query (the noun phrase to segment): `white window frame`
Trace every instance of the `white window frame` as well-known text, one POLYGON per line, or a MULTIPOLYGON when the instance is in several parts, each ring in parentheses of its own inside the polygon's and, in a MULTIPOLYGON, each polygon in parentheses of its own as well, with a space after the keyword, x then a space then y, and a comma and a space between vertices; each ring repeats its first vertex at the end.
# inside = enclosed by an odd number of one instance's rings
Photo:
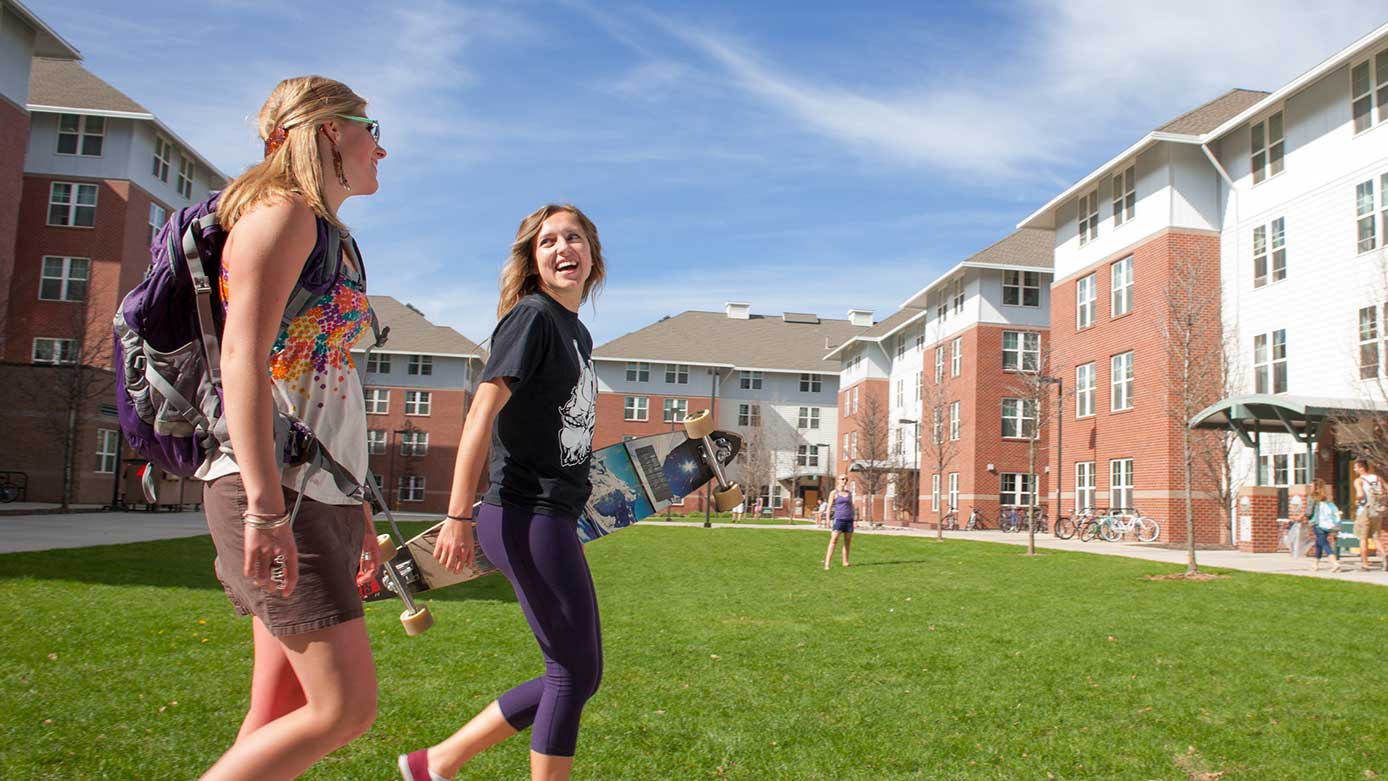
POLYGON ((40 269, 41 273, 39 292, 39 300, 49 301, 80 302, 86 299, 90 281, 91 259, 87 258, 60 256, 42 256, 40 269), (53 286, 45 283, 57 283, 57 297, 45 295, 45 287, 53 286), (50 261, 57 261, 62 265, 57 276, 50 274, 50 261), (80 294, 75 291, 75 287, 80 289, 80 294))
POLYGON ((625 375, 627 382, 649 382, 650 366, 649 362, 626 362, 625 375))
MULTIPOLYGON (((1374 210, 1375 203, 1374 192, 1375 183, 1373 178, 1356 185, 1356 237, 1357 243, 1356 250, 1358 254, 1362 254, 1373 251, 1378 245, 1377 229, 1374 210)), ((1388 195, 1385 195, 1385 207, 1388 207, 1388 195)))
POLYGON ((1003 439, 1032 439, 1036 437, 1037 431, 1037 421, 1036 406, 1034 402, 1020 398, 1004 397, 1001 401, 1002 420, 1001 435, 1003 439), (1008 434, 1009 424, 1012 429, 1012 433, 1008 434))
POLYGON ((1388 47, 1360 61, 1353 63, 1349 71, 1350 82, 1351 122, 1353 133, 1357 135, 1388 119, 1388 47), (1375 96, 1377 104, 1377 120, 1374 113, 1375 96))
POLYGON ((367 445, 368 455, 384 455, 387 451, 387 447, 388 431, 381 429, 369 429, 367 432, 367 445))
POLYGON ((1083 419, 1095 415, 1095 400, 1097 384, 1097 362, 1090 362, 1076 366, 1076 419, 1083 419))
POLYGON ((1286 278, 1287 263, 1285 217, 1279 217, 1266 225, 1254 226, 1252 246, 1253 250, 1253 288, 1257 289, 1279 282, 1286 278))
POLYGON ((813 407, 799 407, 798 413, 797 428, 804 430, 818 430, 820 427, 820 412, 819 408, 813 407))
POLYGON ((56 181, 50 183, 50 190, 46 225, 54 227, 94 228, 99 198, 99 186, 92 183, 56 181), (59 188, 67 188, 67 199, 58 199, 59 188), (55 208, 61 210, 61 221, 54 221, 55 208), (83 193, 90 193, 90 203, 83 203, 83 193), (78 221, 83 216, 89 217, 89 222, 78 221))
MULTIPOLYGON (((1359 367, 1360 379, 1374 379, 1378 377, 1381 358, 1379 343, 1378 305, 1358 309, 1359 347, 1359 367)), ((1388 315, 1387 308, 1384 315, 1388 315)))
POLYGON ((743 390, 761 390, 763 387, 763 373, 760 371, 741 371, 739 377, 739 388, 743 390))
POLYGON ((668 384, 676 384, 687 385, 689 382, 689 366, 686 364, 666 364, 665 369, 665 382, 668 384))
POLYGON ((1074 508, 1075 512, 1087 509, 1094 509, 1094 504, 1096 500, 1096 462, 1092 461, 1075 463, 1075 486, 1074 508))
POLYGON ((1287 392, 1288 378, 1287 339, 1285 329, 1279 329, 1263 334, 1254 335, 1254 376, 1255 382, 1254 393, 1259 394, 1278 394, 1287 392))
POLYGON ((951 364, 950 371, 951 377, 960 377, 962 370, 962 337, 958 337, 953 340, 951 344, 951 364))
POLYGON ((1134 460, 1130 458, 1110 460, 1109 507, 1116 509, 1133 509, 1134 501, 1134 460))
POLYGON ((1040 362, 1040 333, 1033 331, 1004 331, 1002 339, 1002 367, 1005 372, 1034 372, 1039 370, 1040 362), (1009 338, 1015 338, 1015 347, 1009 348, 1008 344, 1009 338))
POLYGON ((405 390, 405 396, 404 415, 409 416, 416 416, 425 417, 430 416, 432 403, 432 391, 405 390))
POLYGON ((1130 255, 1111 264, 1111 309, 1110 313, 1111 319, 1123 316, 1133 311, 1134 301, 1134 256, 1130 255))
POLYGON ((759 404, 747 403, 739 403, 738 408, 738 425, 742 427, 760 427, 761 423, 761 413, 759 404))
POLYGON ((146 245, 153 246, 156 235, 162 228, 168 219, 168 210, 158 203, 152 201, 150 205, 148 221, 148 232, 146 245))
POLYGON ((410 502, 415 503, 424 501, 425 497, 426 480, 424 475, 400 475, 397 481, 397 494, 399 502, 410 502))
POLYGON ((915 401, 920 402, 923 397, 923 372, 914 372, 915 392, 915 401))
POLYGON ((151 171, 154 178, 167 183, 173 151, 173 145, 161 135, 156 134, 153 162, 151 171))
POLYGON ((939 511, 941 500, 941 474, 932 474, 931 485, 931 507, 932 511, 939 511))
POLYGON ((859 451, 858 448, 858 433, 856 430, 851 433, 851 443, 852 459, 857 459, 859 451))
POLYGON ((1035 474, 1003 472, 999 476, 999 504, 1004 507, 1029 507, 1034 505, 1036 498, 1036 488, 1037 482, 1035 474))
POLYGON ((683 422, 688 416, 688 399, 678 398, 667 398, 663 400, 662 417, 662 421, 666 423, 676 423, 683 422))
POLYGON ((1079 279, 1076 285, 1076 329, 1081 330, 1094 326, 1097 304, 1097 271, 1079 279))
POLYGON ((385 415, 389 413, 390 395, 390 390, 383 388, 365 388, 363 392, 366 415, 385 415))
POLYGON ((1003 270, 1003 305, 1031 308, 1038 308, 1041 304, 1040 272, 1031 271, 1003 270), (1013 301, 1008 299, 1011 292, 1013 301), (1031 303, 1027 303, 1029 299, 1033 299, 1031 303))
POLYGON ((852 414, 856 415, 859 410, 859 404, 860 396, 858 387, 856 387, 851 390, 851 408, 852 414))
POLYGON ((433 356, 422 354, 413 354, 409 356, 407 367, 407 375, 412 376, 431 376, 433 373, 433 356))
POLYGON ((429 432, 417 430, 406 430, 401 432, 400 451, 401 457, 420 457, 427 456, 429 447, 429 432))
POLYGON ((1284 113, 1281 108, 1250 125, 1250 165, 1252 180, 1255 186, 1281 173, 1284 169, 1285 129, 1284 113))
POLYGON ((801 393, 818 393, 822 392, 823 379, 821 375, 816 374, 802 373, 800 376, 800 381, 799 388, 801 393))
POLYGON ((386 354, 373 352, 368 356, 367 363, 367 372, 375 374, 389 374, 391 370, 391 354, 386 354))
POLYGON ((896 407, 901 408, 905 406, 904 383, 904 378, 898 378, 896 384, 896 407))
POLYGON ((176 190, 183 197, 191 200, 193 189, 193 182, 195 171, 195 163, 187 154, 181 156, 176 179, 176 190))
POLYGON ((952 310, 954 315, 958 315, 962 314, 965 300, 965 288, 964 279, 961 277, 955 279, 953 283, 952 310))
POLYGON ((1077 208, 1079 244, 1082 247, 1097 239, 1099 223, 1099 208, 1098 187, 1081 196, 1078 200, 1077 208))
POLYGON ((797 466, 809 468, 817 468, 820 466, 818 445, 798 445, 797 449, 796 462, 797 466))
POLYGON ((1134 409, 1135 370, 1135 352, 1130 350, 1112 356, 1110 365, 1111 373, 1111 412, 1134 409))
POLYGON ((39 365, 72 365, 76 363, 78 358, 77 354, 78 344, 76 339, 71 339, 44 337, 36 337, 33 341, 31 356, 32 363, 39 365))
POLYGON ((110 429, 97 429, 97 441, 95 473, 100 474, 114 474, 117 465, 119 448, 120 432, 110 429))
POLYGON ((649 417, 649 398, 642 396, 626 396, 624 399, 624 421, 648 421, 649 417))
POLYGON ((958 441, 960 438, 961 416, 961 402, 955 401, 949 405, 949 417, 950 441, 958 441))
POLYGON ((841 448, 841 460, 850 460, 850 433, 843 433, 842 436, 843 441, 841 448))
POLYGON ((950 511, 956 511, 959 509, 959 472, 951 472, 948 476, 948 501, 950 511))
POLYGON ((103 156, 106 117, 78 114, 59 114, 55 153, 61 156, 98 158, 103 156), (75 138, 74 151, 70 152, 61 151, 64 136, 75 138), (67 118, 75 118, 77 127, 71 130, 64 129, 63 124, 67 118), (87 143, 91 138, 96 140, 97 150, 93 153, 87 152, 87 143), (99 127, 93 128, 93 123, 99 127))
POLYGON ((1112 176, 1111 181, 1112 215, 1115 228, 1131 221, 1135 218, 1135 162, 1112 176))
POLYGON ((935 349, 935 382, 938 383, 942 381, 944 377, 945 367, 945 349, 942 345, 935 349))

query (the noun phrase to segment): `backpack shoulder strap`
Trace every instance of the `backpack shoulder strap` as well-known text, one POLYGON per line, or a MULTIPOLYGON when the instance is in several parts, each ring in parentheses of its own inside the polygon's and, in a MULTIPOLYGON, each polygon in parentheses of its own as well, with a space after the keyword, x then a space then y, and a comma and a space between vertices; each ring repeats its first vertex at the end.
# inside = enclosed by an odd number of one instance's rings
POLYGON ((211 281, 205 273, 198 239, 205 229, 217 225, 215 211, 191 220, 183 233, 181 249, 173 232, 169 232, 170 256, 172 260, 180 260, 189 274, 194 289, 198 322, 211 382, 219 387, 221 383, 219 340, 216 331, 212 308, 212 290, 211 281))

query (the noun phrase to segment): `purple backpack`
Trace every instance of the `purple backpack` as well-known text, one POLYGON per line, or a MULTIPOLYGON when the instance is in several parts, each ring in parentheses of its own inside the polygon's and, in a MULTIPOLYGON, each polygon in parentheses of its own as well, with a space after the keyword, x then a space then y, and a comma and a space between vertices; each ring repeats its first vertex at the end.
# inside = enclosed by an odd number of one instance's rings
MULTIPOLYGON (((233 455, 223 413, 220 344, 226 312, 220 295, 221 255, 226 236, 214 213, 221 193, 213 193, 208 199, 175 212, 151 243, 151 262, 143 280, 124 298, 114 318, 116 397, 120 426, 128 444, 143 457, 166 472, 190 478, 217 451, 233 455)), ((317 220, 319 237, 290 297, 281 322, 281 335, 293 319, 305 313, 345 274, 358 275, 363 269, 355 242, 322 218, 317 220), (351 269, 339 262, 343 250, 354 260, 351 269)), ((356 478, 332 459, 306 425, 278 407, 274 427, 277 452, 284 466, 308 463, 328 471, 345 495, 360 496, 363 489, 356 478)), ((376 348, 383 344, 389 329, 381 330, 373 310, 370 321, 376 348)))

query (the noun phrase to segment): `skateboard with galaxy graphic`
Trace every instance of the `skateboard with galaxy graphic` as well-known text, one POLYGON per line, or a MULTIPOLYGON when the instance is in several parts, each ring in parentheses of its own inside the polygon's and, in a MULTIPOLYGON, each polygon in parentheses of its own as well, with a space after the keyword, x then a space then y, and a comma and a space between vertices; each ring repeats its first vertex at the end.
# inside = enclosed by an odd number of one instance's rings
MULTIPOLYGON (((590 475, 593 491, 577 524, 579 540, 585 544, 664 511, 671 503, 694 493, 708 483, 714 483, 714 501, 719 512, 727 511, 743 501, 742 489, 727 478, 723 468, 735 459, 743 443, 736 433, 714 430, 711 416, 705 411, 685 420, 685 431, 639 437, 597 450, 591 454, 590 475)), ((400 581, 412 595, 483 577, 496 571, 477 544, 473 563, 457 573, 448 572, 432 555, 442 522, 413 538, 398 550, 383 543, 383 555, 391 560, 400 581)), ((394 589, 383 576, 359 588, 364 602, 394 598, 394 589)))

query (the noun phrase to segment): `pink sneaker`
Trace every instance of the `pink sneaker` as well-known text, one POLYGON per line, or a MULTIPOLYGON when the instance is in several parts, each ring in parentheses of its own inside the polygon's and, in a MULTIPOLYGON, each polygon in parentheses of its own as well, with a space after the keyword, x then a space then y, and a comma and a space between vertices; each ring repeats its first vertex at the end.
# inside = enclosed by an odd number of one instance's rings
POLYGON ((404 781, 433 781, 442 777, 429 772, 427 756, 427 749, 420 749, 408 754, 398 755, 398 766, 404 781))

